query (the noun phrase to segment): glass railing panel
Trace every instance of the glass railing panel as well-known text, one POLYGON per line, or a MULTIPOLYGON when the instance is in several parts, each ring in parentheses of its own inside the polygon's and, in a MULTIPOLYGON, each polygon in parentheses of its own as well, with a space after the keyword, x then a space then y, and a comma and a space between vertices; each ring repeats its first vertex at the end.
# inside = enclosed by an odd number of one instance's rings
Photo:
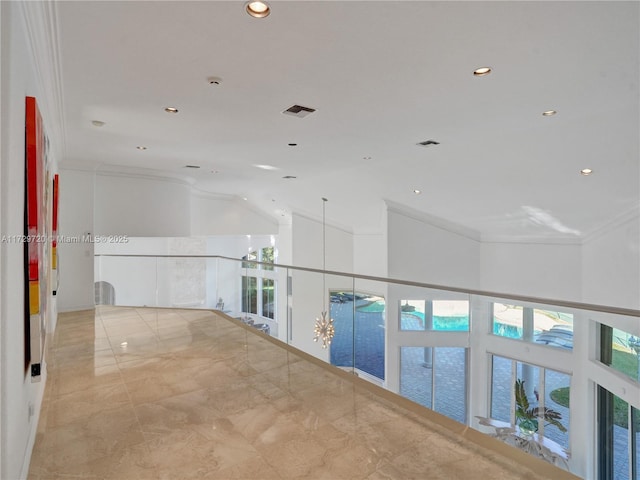
POLYGON ((353 279, 348 276, 333 275, 292 269, 289 274, 290 278, 289 343, 293 346, 346 370, 353 371, 353 310, 354 300, 353 279))
POLYGON ((165 308, 180 308, 201 309, 207 307, 207 263, 205 257, 171 256, 157 258, 157 306, 165 308))
POLYGON ((459 347, 433 347, 434 407, 433 408, 436 412, 440 413, 461 423, 466 423, 466 397, 467 348, 459 347))
POLYGON ((241 278, 243 270, 240 262, 221 258, 216 262, 215 283, 208 287, 215 291, 214 298, 217 297, 216 306, 215 308, 222 311, 231 317, 240 318, 242 314, 242 299, 246 297, 242 293, 242 280, 241 278))
POLYGON ((398 339, 388 347, 389 364, 388 371, 400 373, 399 378, 390 373, 387 384, 390 390, 395 391, 417 403, 462 423, 467 423, 467 381, 469 332, 471 325, 469 294, 393 283, 388 286, 388 326, 398 333, 391 336, 398 339), (399 348, 399 359, 396 355, 394 348, 399 348))
POLYGON ((400 379, 399 394, 425 407, 433 409, 433 347, 410 347, 404 346, 400 348, 400 379))
POLYGON ((353 325, 354 367, 356 374, 372 382, 381 386, 385 385, 387 312, 388 283, 358 278, 354 283, 353 325))
POLYGON ((572 366, 585 364, 589 382, 604 384, 621 397, 612 402, 611 432, 622 429, 621 413, 614 417, 614 409, 627 411, 626 447, 610 447, 617 470, 637 472, 638 431, 636 394, 640 370, 636 340, 640 335, 638 316, 632 311, 605 312, 602 308, 580 310, 579 305, 566 302, 563 306, 513 298, 464 293, 390 280, 332 274, 271 264, 269 251, 258 250, 242 259, 192 257, 96 256, 96 302, 112 305, 217 309, 326 362, 356 374, 461 423, 486 426, 482 418, 513 429, 516 435, 529 431, 529 438, 560 452, 561 466, 567 463, 571 435, 586 428, 570 422, 596 414, 578 398, 571 417, 570 395, 587 391, 584 371, 574 380, 572 366), (334 336, 324 349, 322 332, 317 336, 316 325, 323 320, 321 312, 327 312, 325 321, 333 320, 334 336), (528 427, 517 406, 524 394, 529 408, 539 410, 528 427), (616 378, 609 386, 606 372, 616 378), (577 342, 574 350, 574 326, 577 342))
POLYGON ((97 256, 95 264, 96 268, 94 273, 96 296, 96 305, 133 306, 143 306, 156 307, 158 302, 157 277, 157 257, 117 256, 97 256))
POLYGON ((544 404, 545 408, 557 413, 557 417, 554 417, 557 423, 548 421, 548 418, 544 423, 544 436, 554 441, 568 451, 570 450, 569 440, 570 436, 571 413, 570 408, 570 395, 571 375, 551 369, 547 368, 544 375, 544 404), (560 426, 564 427, 564 431, 560 426))
POLYGON ((503 422, 512 423, 513 413, 513 396, 514 374, 512 371, 513 361, 509 359, 496 355, 492 355, 491 379, 490 396, 491 400, 490 407, 490 418, 503 422))

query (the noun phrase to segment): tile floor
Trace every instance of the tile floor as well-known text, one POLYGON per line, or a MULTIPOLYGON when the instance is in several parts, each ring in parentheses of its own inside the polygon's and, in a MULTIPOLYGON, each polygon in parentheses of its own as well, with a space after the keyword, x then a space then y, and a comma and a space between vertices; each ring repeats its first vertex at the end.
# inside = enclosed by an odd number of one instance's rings
POLYGON ((49 351, 48 382, 28 479, 159 479, 176 480, 196 478, 229 479, 479 479, 504 480, 547 478, 451 433, 421 417, 398 406, 214 313, 203 311, 113 307, 98 307, 97 310, 60 314, 57 329, 49 351))

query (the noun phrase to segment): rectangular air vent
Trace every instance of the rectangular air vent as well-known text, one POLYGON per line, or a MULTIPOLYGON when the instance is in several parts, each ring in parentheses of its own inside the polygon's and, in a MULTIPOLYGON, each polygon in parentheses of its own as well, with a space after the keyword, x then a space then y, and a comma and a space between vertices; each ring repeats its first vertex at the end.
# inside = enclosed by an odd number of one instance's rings
POLYGON ((441 143, 434 140, 426 140, 422 142, 420 142, 416 145, 428 147, 429 146, 438 145, 441 143))
POLYGON ((316 111, 315 109, 309 107, 305 107, 300 105, 293 105, 281 113, 302 118, 316 111))
POLYGON ((184 169, 185 168, 197 169, 201 168, 200 166, 196 165, 185 165, 184 169))

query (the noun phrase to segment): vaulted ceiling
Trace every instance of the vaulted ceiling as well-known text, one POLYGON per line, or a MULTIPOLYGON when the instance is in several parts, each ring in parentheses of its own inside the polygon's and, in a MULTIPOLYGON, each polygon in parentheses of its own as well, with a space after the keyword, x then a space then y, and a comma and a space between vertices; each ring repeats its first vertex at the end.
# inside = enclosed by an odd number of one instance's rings
POLYGON ((640 205, 639 104, 639 4, 635 2, 578 2, 272 1, 270 16, 258 20, 246 14, 244 1, 110 2, 56 2, 64 145, 61 166, 181 177, 193 183, 197 190, 237 196, 284 222, 294 212, 319 217, 326 196, 328 220, 360 232, 380 229, 384 200, 476 230, 486 238, 580 239, 640 205), (316 109, 303 118, 282 113, 294 104, 316 109), (477 67, 491 67, 490 75, 474 76, 477 67), (439 144, 417 145, 429 139, 439 144))

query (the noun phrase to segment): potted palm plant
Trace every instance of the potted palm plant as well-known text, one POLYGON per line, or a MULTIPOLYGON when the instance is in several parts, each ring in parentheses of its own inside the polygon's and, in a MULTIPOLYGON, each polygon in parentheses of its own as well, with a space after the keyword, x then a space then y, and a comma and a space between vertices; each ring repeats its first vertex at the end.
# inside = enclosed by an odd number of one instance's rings
POLYGON ((540 418, 548 425, 552 425, 556 427, 562 432, 566 432, 566 428, 559 422, 562 418, 562 414, 552 409, 545 407, 531 407, 524 387, 525 381, 518 378, 515 383, 516 422, 522 433, 530 435, 538 431, 540 418))

